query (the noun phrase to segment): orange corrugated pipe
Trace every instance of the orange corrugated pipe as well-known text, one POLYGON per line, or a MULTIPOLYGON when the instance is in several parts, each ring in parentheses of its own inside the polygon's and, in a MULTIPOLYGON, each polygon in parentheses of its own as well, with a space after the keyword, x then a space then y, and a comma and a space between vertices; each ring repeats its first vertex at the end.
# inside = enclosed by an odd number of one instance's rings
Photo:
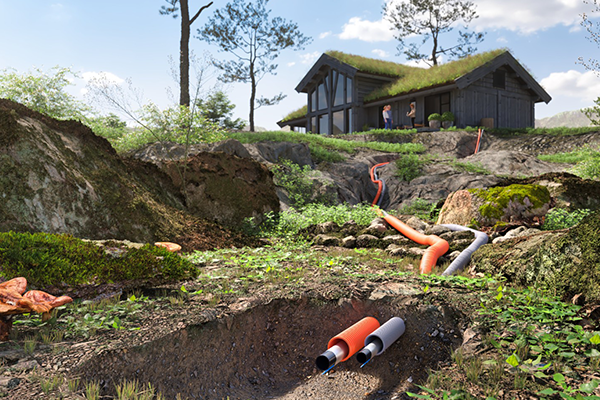
POLYGON ((448 242, 435 235, 424 235, 402 222, 394 216, 390 215, 384 211, 382 211, 383 218, 393 227, 408 238, 420 244, 430 246, 425 252, 420 263, 420 272, 423 274, 427 274, 431 273, 432 268, 436 265, 438 258, 445 254, 449 248, 448 242))
POLYGON ((378 185, 378 190, 373 202, 372 201, 372 206, 374 206, 378 205, 379 198, 382 194, 383 189, 383 185, 382 180, 378 179, 375 178, 375 171, 378 167, 383 166, 389 164, 389 162, 383 162, 385 163, 380 163, 374 166, 370 169, 370 177, 373 183, 379 184, 378 185))
MULTIPOLYGON (((423 274, 427 274, 431 273, 432 268, 436 265, 438 258, 447 252, 449 248, 448 242, 435 235, 425 235, 420 233, 391 215, 382 210, 378 209, 377 212, 379 216, 383 217, 386 222, 408 238, 420 244, 430 246, 425 252, 421 260, 420 267, 420 272, 423 274)), ((372 181, 379 184, 379 188, 376 199, 381 195, 381 189, 383 185, 380 179, 378 182, 374 179, 374 169, 388 163, 383 163, 372 166, 370 173, 372 181)), ((375 206, 376 202, 373 203, 375 206)))
POLYGON ((364 347, 365 339, 380 326, 379 322, 374 317, 366 317, 361 320, 329 340, 328 349, 316 359, 316 364, 319 369, 323 370, 327 370, 339 363, 347 360, 364 347))

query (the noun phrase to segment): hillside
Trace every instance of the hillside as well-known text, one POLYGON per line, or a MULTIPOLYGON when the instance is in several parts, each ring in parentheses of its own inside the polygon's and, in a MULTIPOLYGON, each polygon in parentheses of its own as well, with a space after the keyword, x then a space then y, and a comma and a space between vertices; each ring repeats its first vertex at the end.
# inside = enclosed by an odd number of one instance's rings
POLYGON ((572 128, 579 127, 588 127, 592 125, 590 121, 581 110, 575 110, 571 111, 567 111, 559 113, 553 116, 540 119, 536 119, 535 124, 535 128, 547 128, 568 127, 572 128))
MULTIPOLYGON (((0 103, 0 139, 4 145, 0 160, 6 173, 3 210, 14 210, 15 218, 5 217, 0 230, 0 259, 17 260, 21 271, 47 271, 86 264, 85 254, 70 260, 77 239, 69 237, 68 246, 55 234, 47 246, 15 253, 4 241, 8 237, 26 248, 28 237, 19 232, 47 230, 79 237, 121 235, 143 242, 192 238, 201 245, 186 245, 181 256, 198 270, 183 282, 96 280, 77 286, 59 282, 50 289, 73 296, 75 303, 63 307, 47 322, 34 315, 0 316, 15 323, 9 342, 0 343, 0 396, 10 399, 124 399, 124 389, 138 393, 129 399, 158 398, 329 400, 400 400, 419 394, 420 398, 526 399, 573 393, 599 395, 600 372, 597 352, 600 298, 599 183, 565 173, 572 165, 542 162, 535 155, 563 152, 600 141, 600 132, 570 136, 528 135, 484 135, 479 154, 474 154, 476 132, 450 131, 346 136, 342 139, 287 133, 273 133, 264 141, 258 132, 210 145, 192 147, 187 200, 178 186, 181 146, 154 143, 124 158, 79 123, 55 121, 11 103, 0 103), (353 356, 323 374, 314 359, 328 348, 329 340, 368 315, 382 324, 392 317, 402 318, 406 330, 394 344, 362 367, 353 356), (429 245, 410 240, 381 218, 370 204, 379 192, 369 173, 373 165, 386 162, 377 172, 385 184, 381 206, 420 235, 448 243, 447 251, 433 262, 431 275, 419 273, 429 245), (436 224, 437 213, 451 219, 445 199, 458 192, 458 212, 489 238, 462 272, 449 277, 441 274, 473 243, 475 233, 436 224), (570 229, 542 230, 549 209, 559 206, 570 212, 585 209, 583 222, 570 229), (300 195, 322 203, 276 213, 293 205, 300 195), (487 193, 490 213, 470 217, 487 193), (204 219, 224 214, 230 229, 204 219), (243 219, 245 215, 265 222, 258 227, 243 219), (564 388, 560 376, 568 380, 571 392, 564 388), (43 269, 41 261, 58 260, 43 269), (528 193, 520 197, 501 193, 528 193)), ((104 242, 104 258, 125 261, 131 250, 120 241, 104 242)), ((138 265, 127 260, 129 269, 138 265)))

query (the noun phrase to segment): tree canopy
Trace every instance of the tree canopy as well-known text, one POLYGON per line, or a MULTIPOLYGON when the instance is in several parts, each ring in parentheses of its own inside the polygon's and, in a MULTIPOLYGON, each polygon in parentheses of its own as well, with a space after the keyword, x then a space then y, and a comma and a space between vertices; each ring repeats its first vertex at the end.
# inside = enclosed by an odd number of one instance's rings
POLYGON ((246 125, 245 121, 239 118, 233 121, 231 117, 236 106, 229 99, 226 93, 221 90, 215 92, 210 94, 205 100, 201 99, 197 101, 200 112, 206 119, 226 129, 242 129, 246 125))
POLYGON ((230 60, 214 61, 214 65, 222 71, 221 80, 225 82, 242 82, 251 84, 249 120, 250 130, 254 132, 254 111, 261 106, 274 105, 286 97, 281 93, 271 98, 256 98, 258 82, 267 74, 276 74, 275 70, 278 66, 274 61, 282 50, 288 49, 301 50, 311 39, 300 32, 296 23, 289 22, 280 17, 269 18, 270 11, 266 7, 269 0, 257 0, 253 1, 239 0, 234 0, 221 9, 218 9, 203 28, 198 30, 199 39, 219 46, 220 51, 228 53, 234 57, 230 60))
POLYGON ((484 33, 469 32, 467 26, 470 22, 478 17, 476 13, 474 3, 467 0, 404 0, 393 2, 386 2, 383 8, 383 12, 385 19, 391 22, 397 31, 395 37, 400 42, 398 46, 399 54, 403 54, 410 60, 424 60, 431 65, 437 65, 441 54, 461 58, 478 51, 474 45, 481 42, 484 37, 484 33), (440 42, 440 36, 451 32, 460 20, 465 24, 464 31, 458 31, 458 43, 450 46, 443 46, 440 42), (421 47, 431 39, 432 43, 431 51, 429 54, 421 52, 421 47), (407 43, 407 38, 418 36, 422 37, 420 42, 407 43))

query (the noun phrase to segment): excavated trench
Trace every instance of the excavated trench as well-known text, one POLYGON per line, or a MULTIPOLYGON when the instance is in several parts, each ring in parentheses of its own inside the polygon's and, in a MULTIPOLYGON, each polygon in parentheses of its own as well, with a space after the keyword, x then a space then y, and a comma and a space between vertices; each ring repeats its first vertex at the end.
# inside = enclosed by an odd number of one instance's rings
POLYGON ((374 301, 349 300, 336 303, 309 300, 273 300, 268 304, 255 307, 230 317, 192 326, 152 342, 137 347, 110 351, 99 355, 81 367, 80 372, 84 379, 100 382, 104 395, 114 395, 115 384, 136 379, 141 383, 150 382, 167 398, 176 398, 177 394, 190 399, 303 399, 311 397, 317 399, 366 399, 401 398, 401 392, 426 379, 428 370, 437 368, 439 363, 449 359, 451 350, 462 344, 461 325, 461 313, 449 306, 418 305, 413 298, 401 297, 374 301), (366 316, 376 317, 382 325, 393 316, 401 317, 407 326, 404 335, 379 356, 374 358, 361 369, 355 355, 323 376, 315 366, 315 358, 326 350, 329 339, 366 316))

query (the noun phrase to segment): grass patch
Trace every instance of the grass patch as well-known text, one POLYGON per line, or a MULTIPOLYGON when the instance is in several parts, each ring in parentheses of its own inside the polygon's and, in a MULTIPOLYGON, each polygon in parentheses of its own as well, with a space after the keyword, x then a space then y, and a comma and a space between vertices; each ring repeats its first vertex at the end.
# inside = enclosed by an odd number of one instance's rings
POLYGON ((360 148, 366 148, 378 151, 403 154, 422 153, 426 150, 422 144, 412 143, 399 144, 395 143, 373 142, 361 142, 351 141, 314 134, 308 134, 293 132, 270 131, 266 132, 236 132, 227 134, 232 138, 244 143, 255 143, 263 141, 305 143, 309 146, 313 159, 317 162, 325 161, 328 162, 337 162, 344 161, 345 157, 338 152, 342 152, 353 154, 357 152, 360 148))
POLYGON ((307 105, 305 105, 290 113, 283 118, 282 118, 281 122, 285 122, 306 116, 307 112, 307 105))
POLYGON ((395 163, 396 163, 397 170, 395 174, 401 181, 409 182, 418 177, 422 175, 423 167, 427 161, 423 158, 416 154, 405 154, 398 158, 395 163))
POLYGON ((479 163, 464 162, 460 162, 455 160, 451 162, 451 166, 458 172, 470 173, 484 175, 491 175, 491 172, 479 163))
POLYGON ((371 221, 377 217, 375 209, 370 205, 365 203, 353 206, 346 203, 331 206, 315 203, 306 205, 306 206, 300 209, 291 208, 278 214, 270 212, 266 214, 266 221, 259 226, 254 226, 251 218, 246 220, 246 224, 250 226, 246 229, 251 233, 262 236, 267 236, 288 237, 296 235, 299 231, 312 225, 332 221, 340 225, 352 220, 359 225, 369 225, 371 221))
POLYGON ((504 136, 511 137, 515 136, 532 135, 566 136, 574 136, 599 131, 599 127, 580 127, 576 128, 562 127, 557 127, 555 128, 521 128, 517 129, 501 128, 486 129, 486 133, 490 133, 499 136, 504 136))

